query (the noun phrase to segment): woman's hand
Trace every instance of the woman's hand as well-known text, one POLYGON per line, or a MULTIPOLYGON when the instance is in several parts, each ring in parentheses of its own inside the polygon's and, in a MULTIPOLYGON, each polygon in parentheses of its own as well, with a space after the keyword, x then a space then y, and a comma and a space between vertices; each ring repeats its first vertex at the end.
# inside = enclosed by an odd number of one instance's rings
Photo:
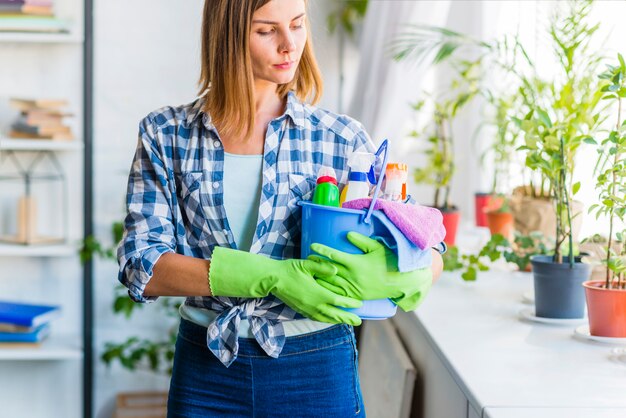
POLYGON ((212 296, 258 298, 273 294, 291 308, 305 316, 317 321, 332 323, 344 323, 352 325, 361 325, 360 317, 339 308, 359 308, 363 303, 359 300, 334 293, 316 281, 316 277, 334 276, 337 270, 334 265, 327 260, 316 261, 296 259, 274 260, 262 255, 221 247, 215 247, 209 269, 209 280, 212 296))
POLYGON ((365 300, 389 298, 404 310, 412 310, 419 304, 432 285, 433 273, 430 267, 403 273, 398 272, 396 255, 385 246, 377 241, 355 232, 351 232, 346 236, 350 242, 365 254, 349 254, 317 243, 311 244, 311 249, 325 258, 312 254, 309 259, 319 261, 329 259, 334 262, 337 269, 337 275, 322 277, 317 279, 319 284, 336 293, 341 294, 351 298, 365 300))

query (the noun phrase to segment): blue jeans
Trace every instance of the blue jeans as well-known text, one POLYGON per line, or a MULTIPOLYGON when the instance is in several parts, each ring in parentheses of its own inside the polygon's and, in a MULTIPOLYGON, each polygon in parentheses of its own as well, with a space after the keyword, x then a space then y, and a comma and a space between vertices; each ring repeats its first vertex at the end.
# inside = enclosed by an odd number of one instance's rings
POLYGON ((352 327, 341 324, 319 331, 287 338, 280 357, 275 359, 266 355, 254 339, 240 338, 238 358, 227 368, 206 348, 206 328, 183 319, 179 329, 168 401, 168 417, 365 417, 358 375, 358 356, 352 327))

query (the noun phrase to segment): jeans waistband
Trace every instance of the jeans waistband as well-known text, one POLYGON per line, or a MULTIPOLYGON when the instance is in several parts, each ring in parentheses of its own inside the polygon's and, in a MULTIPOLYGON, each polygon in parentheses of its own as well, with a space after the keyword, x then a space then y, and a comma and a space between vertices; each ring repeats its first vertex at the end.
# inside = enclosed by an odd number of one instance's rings
MULTIPOLYGON (((280 356, 284 356, 333 347, 341 344, 350 343, 354 346, 354 332, 352 326, 344 324, 337 324, 321 330, 305 334, 286 337, 285 344, 280 356)), ((207 347, 207 328, 182 318, 180 323, 178 336, 192 343, 203 347, 207 347)), ((250 338, 239 338, 239 351, 238 356, 251 357, 268 357, 256 341, 250 338)))

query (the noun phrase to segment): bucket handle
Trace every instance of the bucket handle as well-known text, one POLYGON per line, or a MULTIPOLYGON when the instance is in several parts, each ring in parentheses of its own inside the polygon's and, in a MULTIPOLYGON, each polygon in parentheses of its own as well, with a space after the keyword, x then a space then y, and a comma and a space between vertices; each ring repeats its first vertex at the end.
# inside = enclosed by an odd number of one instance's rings
POLYGON ((377 181, 371 204, 363 221, 365 224, 369 224, 372 213, 374 209, 375 203, 377 201, 385 174, 388 158, 388 139, 384 139, 382 143, 378 149, 375 154, 378 158, 383 151, 384 153, 382 168, 377 181))

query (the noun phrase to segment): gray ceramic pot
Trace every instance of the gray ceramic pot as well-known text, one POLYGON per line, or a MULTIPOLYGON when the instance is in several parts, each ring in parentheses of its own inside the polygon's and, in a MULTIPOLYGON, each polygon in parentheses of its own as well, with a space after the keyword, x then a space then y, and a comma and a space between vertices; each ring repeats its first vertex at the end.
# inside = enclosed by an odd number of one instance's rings
POLYGON ((585 295, 582 283, 590 279, 591 266, 583 263, 577 258, 572 269, 569 264, 568 258, 564 256, 564 263, 554 263, 550 255, 538 255, 531 258, 533 276, 534 278, 535 309, 537 317, 568 319, 583 318, 585 313, 585 295))

